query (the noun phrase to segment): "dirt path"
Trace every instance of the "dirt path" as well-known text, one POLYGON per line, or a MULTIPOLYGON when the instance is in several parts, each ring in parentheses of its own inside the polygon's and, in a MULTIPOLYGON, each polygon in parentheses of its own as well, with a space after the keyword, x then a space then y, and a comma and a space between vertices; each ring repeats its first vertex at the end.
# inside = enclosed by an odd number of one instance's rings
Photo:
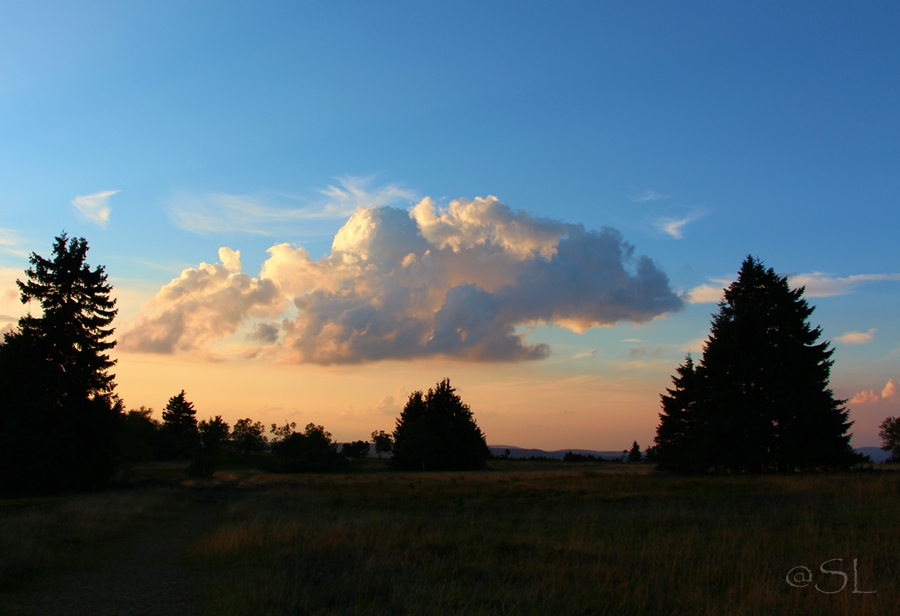
POLYGON ((198 495, 176 515, 165 516, 141 523, 138 528, 106 545, 90 566, 80 570, 61 572, 49 575, 23 591, 0 595, 0 613, 12 616, 114 616, 190 616, 202 613, 204 593, 211 580, 210 575, 186 561, 184 549, 215 528, 222 509, 214 495, 198 495))

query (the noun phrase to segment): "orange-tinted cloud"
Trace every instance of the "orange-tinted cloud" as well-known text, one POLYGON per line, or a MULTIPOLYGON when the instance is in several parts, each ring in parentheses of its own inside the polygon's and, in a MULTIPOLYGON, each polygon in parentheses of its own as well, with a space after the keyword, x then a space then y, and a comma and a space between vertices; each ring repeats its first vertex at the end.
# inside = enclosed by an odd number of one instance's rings
MULTIPOLYGON (((233 251, 221 249, 222 265, 206 265, 188 270, 162 290, 144 320, 125 334, 125 348, 162 352, 190 349, 233 332, 254 314, 274 314, 284 299, 291 299, 298 312, 281 320, 283 352, 294 361, 327 364, 441 356, 484 361, 513 361, 542 358, 550 352, 545 344, 528 344, 516 326, 534 323, 556 323, 578 332, 623 321, 642 323, 682 307, 683 300, 670 288, 668 278, 649 257, 634 257, 634 248, 614 229, 593 230, 515 211, 493 197, 454 201, 442 209, 426 198, 409 211, 390 207, 360 208, 334 237, 331 254, 315 261, 304 248, 281 243, 270 248, 258 280, 241 273, 233 251)), ((272 323, 252 326, 251 339, 275 341, 272 323)))
POLYGON ((891 378, 887 383, 881 393, 881 397, 885 399, 891 398, 895 396, 897 392, 897 385, 895 381, 891 378))
POLYGON ((873 390, 866 391, 862 391, 856 394, 849 402, 851 404, 865 404, 878 402, 880 399, 879 395, 873 390))

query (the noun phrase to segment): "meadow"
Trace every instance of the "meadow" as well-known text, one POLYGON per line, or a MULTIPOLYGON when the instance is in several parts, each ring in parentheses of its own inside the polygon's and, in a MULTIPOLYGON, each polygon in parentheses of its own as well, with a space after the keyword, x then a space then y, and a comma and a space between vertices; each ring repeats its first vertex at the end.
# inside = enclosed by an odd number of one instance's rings
POLYGON ((348 474, 268 475, 236 462, 205 481, 188 480, 178 464, 156 464, 138 468, 114 490, 91 494, 0 500, 0 614, 366 614, 721 614, 896 614, 900 543, 900 473, 879 469, 847 473, 776 476, 677 477, 660 474, 643 465, 496 461, 480 472, 400 473, 387 471, 383 460, 370 459, 348 474), (794 569, 791 586, 785 576, 798 565, 810 569, 810 581, 794 569))

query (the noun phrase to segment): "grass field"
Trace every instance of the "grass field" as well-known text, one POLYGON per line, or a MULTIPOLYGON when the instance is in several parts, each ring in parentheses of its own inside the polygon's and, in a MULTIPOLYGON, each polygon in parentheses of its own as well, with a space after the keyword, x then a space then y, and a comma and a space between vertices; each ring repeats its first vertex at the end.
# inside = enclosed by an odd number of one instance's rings
POLYGON ((97 494, 0 501, 0 613, 9 614, 715 614, 897 614, 900 555, 900 473, 885 471, 783 476, 682 478, 660 475, 643 466, 493 461, 488 471, 438 474, 388 472, 380 460, 368 460, 361 470, 343 475, 267 475, 238 465, 205 482, 189 482, 178 467, 158 465, 137 470, 132 486, 97 494), (795 566, 806 566, 813 575, 803 588, 788 585, 784 577, 795 566), (159 485, 140 484, 155 477, 159 485))

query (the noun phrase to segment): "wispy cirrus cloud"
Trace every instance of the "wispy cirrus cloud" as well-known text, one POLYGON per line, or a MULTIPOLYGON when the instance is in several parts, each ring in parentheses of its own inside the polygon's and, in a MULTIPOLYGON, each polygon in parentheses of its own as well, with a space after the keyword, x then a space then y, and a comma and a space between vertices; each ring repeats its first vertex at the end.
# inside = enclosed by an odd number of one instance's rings
POLYGON ((654 222, 654 226, 660 231, 670 236, 675 239, 683 239, 684 235, 684 230, 687 225, 703 217, 706 213, 702 211, 694 211, 688 214, 680 216, 661 217, 654 222))
POLYGON ((4 229, 0 228, 0 252, 11 254, 18 257, 27 257, 29 253, 21 247, 23 242, 18 233, 12 230, 4 229))
POLYGON ((667 234, 676 239, 683 239, 683 229, 693 218, 688 217, 674 219, 668 218, 659 220, 656 224, 657 228, 667 234))
POLYGON ((412 201, 416 194, 393 183, 369 189, 370 178, 343 177, 336 183, 318 191, 320 198, 302 199, 294 196, 276 195, 234 195, 214 193, 204 195, 176 194, 169 207, 169 215, 178 227, 189 231, 205 233, 240 232, 264 235, 275 235, 284 232, 284 225, 302 221, 346 218, 358 209, 389 205, 401 201, 412 201))
POLYGON ((836 341, 844 344, 857 345, 869 343, 873 341, 876 329, 872 328, 866 332, 850 331, 834 338, 836 341))
POLYGON ((669 198, 670 195, 660 193, 653 190, 646 190, 629 198, 632 202, 641 203, 665 199, 669 198))
POLYGON ((76 196, 71 202, 84 218, 102 227, 106 227, 109 221, 111 210, 108 201, 111 196, 116 194, 121 191, 115 190, 111 190, 80 196, 76 196))
POLYGON ((820 272, 789 276, 791 286, 795 288, 803 286, 807 297, 825 297, 849 294, 854 291, 862 283, 881 281, 895 281, 900 280, 900 273, 888 274, 863 274, 844 277, 833 277, 820 272))
MULTIPOLYGON (((863 274, 844 277, 834 277, 818 272, 806 274, 788 275, 790 286, 794 288, 805 287, 805 297, 826 297, 850 294, 856 290, 863 283, 883 281, 895 281, 900 280, 900 274, 863 274)), ((709 278, 714 284, 702 284, 688 291, 689 302, 693 304, 700 303, 716 303, 722 299, 724 288, 731 284, 732 280, 709 278)), ((875 330, 867 332, 849 332, 835 339, 846 344, 861 344, 871 341, 871 336, 875 330)))

